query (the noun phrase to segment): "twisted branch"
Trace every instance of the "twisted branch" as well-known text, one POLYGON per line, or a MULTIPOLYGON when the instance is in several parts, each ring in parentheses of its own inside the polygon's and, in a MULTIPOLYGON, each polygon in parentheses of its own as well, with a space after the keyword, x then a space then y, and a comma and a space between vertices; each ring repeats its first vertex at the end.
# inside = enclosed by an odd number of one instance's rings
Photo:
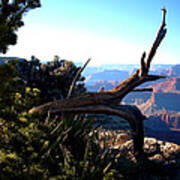
MULTIPOLYGON (((49 112, 57 114, 62 112, 81 113, 90 113, 97 114, 101 113, 106 114, 116 115, 123 118, 129 122, 133 132, 134 132, 133 141, 134 139, 134 149, 137 154, 141 154, 143 151, 144 136, 143 125, 143 121, 145 118, 138 109, 133 106, 122 105, 118 105, 121 101, 129 92, 136 91, 152 91, 152 88, 146 89, 136 89, 136 87, 144 83, 149 81, 153 81, 157 80, 161 78, 165 78, 165 76, 153 75, 148 75, 150 69, 150 65, 155 54, 157 49, 165 36, 167 31, 165 27, 166 26, 165 19, 166 11, 163 7, 163 16, 162 23, 156 37, 151 49, 149 53, 146 61, 145 62, 146 55, 145 51, 142 55, 141 60, 141 67, 131 76, 127 79, 117 85, 117 86, 110 90, 106 91, 103 90, 99 92, 92 92, 85 93, 79 96, 69 98, 71 94, 72 89, 74 86, 77 78, 75 77, 69 92, 68 98, 64 100, 60 101, 51 102, 32 109, 30 110, 37 112, 49 112)), ((85 68, 87 64, 86 64, 81 68, 79 74, 85 68)))

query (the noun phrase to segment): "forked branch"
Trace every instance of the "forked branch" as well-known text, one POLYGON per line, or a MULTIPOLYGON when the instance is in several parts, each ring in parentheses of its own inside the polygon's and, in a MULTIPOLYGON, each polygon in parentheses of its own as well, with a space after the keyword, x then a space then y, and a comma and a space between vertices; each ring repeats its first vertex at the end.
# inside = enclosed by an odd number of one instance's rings
MULTIPOLYGON (((165 20, 166 12, 166 8, 162 8, 163 14, 162 23, 160 27, 154 42, 146 60, 146 52, 143 53, 141 59, 141 67, 131 76, 127 79, 120 83, 114 88, 108 91, 92 92, 85 93, 75 97, 70 97, 72 88, 75 86, 76 78, 73 82, 69 93, 68 98, 61 101, 50 102, 41 106, 33 108, 32 111, 39 112, 46 112, 50 111, 52 113, 58 114, 62 112, 81 113, 88 113, 99 114, 99 113, 116 115, 123 118, 129 122, 133 132, 134 148, 136 153, 141 153, 143 148, 144 137, 143 126, 143 121, 145 118, 145 116, 141 114, 139 110, 132 106, 118 105, 121 101, 129 92, 136 91, 152 91, 152 88, 146 89, 135 89, 140 85, 146 82, 150 81, 154 81, 165 77, 163 76, 153 75, 149 75, 150 65, 155 54, 157 49, 165 36, 167 31, 165 27, 166 25, 165 20)), ((80 71, 80 74, 84 69, 88 62, 84 66, 80 71)))
MULTIPOLYGON (((167 12, 165 8, 166 7, 163 7, 162 12, 163 12, 163 16, 162 23, 157 34, 156 38, 150 51, 147 59, 147 63, 144 65, 146 65, 144 69, 142 69, 143 71, 142 70, 143 75, 147 75, 150 68, 150 65, 153 58, 155 54, 157 49, 165 36, 167 31, 166 27, 165 29, 166 25, 165 19, 166 13, 167 12)), ((142 60, 144 61, 145 56, 142 60)))

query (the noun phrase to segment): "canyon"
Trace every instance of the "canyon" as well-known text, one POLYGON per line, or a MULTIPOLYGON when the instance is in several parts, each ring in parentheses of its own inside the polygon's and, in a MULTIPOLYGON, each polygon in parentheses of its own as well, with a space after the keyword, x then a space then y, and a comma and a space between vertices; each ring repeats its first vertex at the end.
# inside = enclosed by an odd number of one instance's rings
MULTIPOLYGON (((151 71, 154 74, 159 74, 167 77, 163 80, 152 83, 147 83, 142 86, 147 88, 152 87, 154 92, 133 92, 127 95, 123 100, 122 104, 129 104, 136 105, 147 117, 147 121, 146 119, 144 123, 145 131, 145 135, 149 137, 153 137, 164 141, 168 141, 176 143, 180 145, 180 65, 174 65, 165 67, 158 66, 154 66, 151 71)), ((125 79, 136 69, 131 66, 131 69, 120 69, 102 70, 102 68, 100 72, 96 72, 88 75, 86 88, 87 87, 88 91, 98 91, 102 87, 106 89, 110 89, 125 79)))

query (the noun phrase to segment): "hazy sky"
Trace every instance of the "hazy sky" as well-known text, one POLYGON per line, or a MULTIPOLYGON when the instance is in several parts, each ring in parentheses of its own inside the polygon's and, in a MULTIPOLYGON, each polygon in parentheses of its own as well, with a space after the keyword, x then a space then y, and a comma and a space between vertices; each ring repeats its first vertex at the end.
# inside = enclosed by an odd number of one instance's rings
POLYGON ((165 5, 167 9, 167 26, 168 32, 159 49, 153 62, 156 63, 180 63, 180 4, 178 0, 96 0, 41 0, 42 4, 41 8, 30 11, 24 18, 25 24, 18 32, 18 45, 11 47, 7 54, 9 56, 16 56, 28 58, 29 59, 32 54, 42 60, 52 60, 54 55, 58 55, 62 58, 75 61, 80 61, 84 62, 87 58, 92 57, 91 65, 95 65, 111 63, 117 63, 121 64, 130 63, 139 63, 139 61, 143 51, 149 51, 161 22, 162 16, 161 8, 165 5))

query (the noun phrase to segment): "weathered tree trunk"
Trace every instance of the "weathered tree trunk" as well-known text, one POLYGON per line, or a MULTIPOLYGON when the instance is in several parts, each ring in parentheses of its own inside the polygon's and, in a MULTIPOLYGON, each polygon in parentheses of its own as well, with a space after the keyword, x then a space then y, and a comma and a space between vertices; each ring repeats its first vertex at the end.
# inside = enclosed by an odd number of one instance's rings
MULTIPOLYGON (((144 137, 143 122, 145 116, 141 114, 137 107, 128 105, 119 105, 122 100, 129 92, 136 91, 152 91, 152 88, 144 89, 134 89, 138 86, 146 82, 150 81, 154 81, 164 77, 165 76, 152 75, 148 75, 149 71, 151 62, 155 54, 158 47, 165 36, 166 32, 167 31, 165 27, 166 25, 165 21, 166 9, 162 8, 163 16, 162 23, 156 37, 148 56, 145 62, 146 55, 145 51, 141 58, 141 67, 131 76, 127 79, 120 83, 114 88, 110 90, 106 91, 94 92, 90 92, 74 97, 70 97, 71 93, 68 94, 68 98, 61 101, 50 102, 41 106, 31 109, 36 112, 49 112, 57 114, 62 112, 81 113, 105 114, 116 115, 123 118, 128 121, 131 127, 133 132, 134 150, 136 154, 142 154, 143 150, 144 137)), ((70 91, 72 91, 74 85, 76 80, 74 80, 70 91)), ((84 66, 79 73, 86 67, 84 66)))

